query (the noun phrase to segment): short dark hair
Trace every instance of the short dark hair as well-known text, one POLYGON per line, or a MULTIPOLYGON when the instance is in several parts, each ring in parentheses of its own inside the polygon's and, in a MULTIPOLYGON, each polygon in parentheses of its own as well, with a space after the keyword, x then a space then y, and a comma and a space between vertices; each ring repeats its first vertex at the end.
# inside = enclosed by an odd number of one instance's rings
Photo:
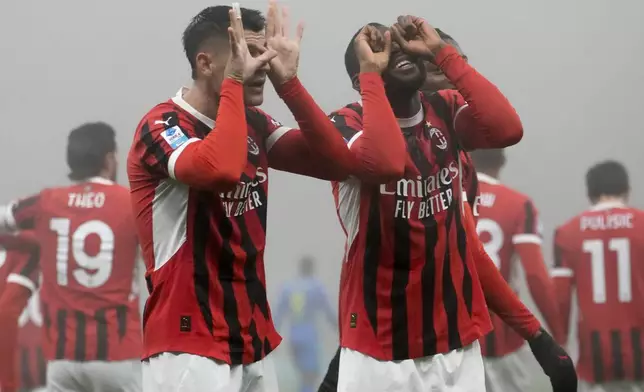
MULTIPOLYGON (((347 46, 344 57, 346 71, 351 80, 353 86, 355 86, 357 77, 360 71, 360 66, 358 58, 355 51, 354 44, 355 39, 365 26, 362 26, 352 37, 347 46)), ((366 25, 378 28, 386 27, 379 23, 375 22, 371 22, 366 25)))
POLYGON ((498 170, 504 165, 506 160, 504 150, 502 149, 482 149, 480 150, 475 150, 470 152, 470 155, 475 166, 477 170, 498 170))
POLYGON ((590 200, 596 200, 603 196, 622 196, 628 193, 630 189, 628 173, 625 167, 619 162, 612 160, 608 160, 596 164, 589 169, 586 175, 586 179, 587 193, 590 200))
MULTIPOLYGON (((229 14, 230 6, 219 5, 205 8, 194 17, 184 31, 182 39, 184 50, 192 69, 192 78, 196 79, 196 56, 202 48, 202 45, 211 39, 216 38, 223 38, 227 40, 228 35, 227 30, 230 25, 229 14)), ((242 23, 245 29, 255 32, 259 32, 265 28, 265 19, 261 12, 253 9, 241 8, 242 23)))
POLYGON ((104 168, 107 154, 115 152, 116 148, 115 131, 111 126, 103 122, 94 122, 92 123, 86 123, 72 130, 69 134, 67 148, 67 163, 70 169, 69 179, 76 181, 80 181, 91 177, 98 176, 104 168))

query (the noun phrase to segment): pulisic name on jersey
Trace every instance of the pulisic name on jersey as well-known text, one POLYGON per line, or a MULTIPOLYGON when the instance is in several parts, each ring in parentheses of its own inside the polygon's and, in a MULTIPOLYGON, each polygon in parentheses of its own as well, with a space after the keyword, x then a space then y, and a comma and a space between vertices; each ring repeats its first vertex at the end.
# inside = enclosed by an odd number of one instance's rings
POLYGON ((451 185, 458 176, 458 164, 453 160, 448 166, 443 168, 434 175, 424 178, 419 176, 414 179, 401 179, 394 183, 384 184, 380 185, 380 193, 383 195, 395 195, 411 198, 407 200, 397 200, 394 213, 395 218, 411 219, 409 218, 422 219, 434 215, 448 209, 453 200, 453 192, 451 185))
POLYGON ((254 180, 250 182, 241 182, 236 186, 234 190, 219 194, 227 217, 232 217, 239 216, 260 206, 262 206, 264 201, 257 189, 262 184, 268 179, 267 175, 262 167, 257 167, 256 176, 254 180))
POLYGON ((618 213, 616 214, 582 216, 580 220, 580 227, 581 231, 592 230, 605 230, 628 229, 633 228, 633 213, 618 213))

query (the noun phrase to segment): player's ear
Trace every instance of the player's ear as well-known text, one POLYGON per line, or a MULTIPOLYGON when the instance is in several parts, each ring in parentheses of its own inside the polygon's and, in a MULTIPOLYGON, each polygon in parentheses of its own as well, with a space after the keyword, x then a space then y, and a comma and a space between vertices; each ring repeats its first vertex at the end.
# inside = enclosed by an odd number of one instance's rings
POLYGON ((198 75, 202 75, 207 78, 212 77, 213 73, 213 62, 210 54, 204 51, 205 52, 200 52, 196 55, 195 64, 196 71, 198 75))
POLYGON ((359 92, 360 90, 360 86, 359 77, 360 76, 356 75, 352 77, 351 82, 352 80, 352 85, 353 89, 359 92))

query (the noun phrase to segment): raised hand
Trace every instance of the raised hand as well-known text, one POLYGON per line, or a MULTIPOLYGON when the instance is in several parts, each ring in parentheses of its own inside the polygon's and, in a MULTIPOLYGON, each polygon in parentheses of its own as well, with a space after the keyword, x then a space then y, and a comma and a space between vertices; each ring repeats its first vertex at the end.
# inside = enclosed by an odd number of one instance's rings
POLYGON ((376 72, 381 73, 387 68, 391 52, 391 33, 388 31, 383 34, 374 26, 367 25, 360 31, 354 41, 354 47, 360 66, 360 72, 376 72))
POLYGON ((431 59, 438 50, 447 44, 440 38, 438 33, 428 22, 421 18, 409 15, 404 16, 399 16, 397 23, 393 25, 391 30, 395 41, 399 44, 402 50, 407 53, 426 58, 431 59))
POLYGON ((242 82, 250 77, 260 68, 277 56, 277 53, 273 50, 269 49, 257 57, 253 57, 249 52, 245 38, 241 15, 234 8, 229 11, 230 25, 228 31, 230 46, 230 56, 225 71, 226 77, 242 82))
POLYGON ((295 36, 291 38, 289 34, 289 16, 287 8, 280 8, 274 1, 270 1, 267 15, 266 38, 266 45, 268 49, 276 52, 277 56, 270 61, 270 65, 271 69, 268 75, 274 85, 280 85, 287 82, 296 76, 299 64, 300 46, 304 28, 302 23, 298 24, 295 36))

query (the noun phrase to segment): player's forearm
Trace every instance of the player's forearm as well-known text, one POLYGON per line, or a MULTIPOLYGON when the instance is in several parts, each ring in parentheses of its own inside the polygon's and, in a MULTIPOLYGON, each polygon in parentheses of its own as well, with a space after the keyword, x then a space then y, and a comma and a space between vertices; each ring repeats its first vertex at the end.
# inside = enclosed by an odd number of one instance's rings
POLYGON ((407 154, 405 141, 385 92, 383 81, 379 74, 371 72, 359 74, 363 111, 362 117, 363 123, 363 132, 350 147, 356 156, 360 166, 356 174, 364 179, 380 182, 398 179, 404 175, 405 166, 407 154))
POLYGON ((36 249, 38 246, 38 242, 36 238, 34 233, 30 231, 25 231, 18 234, 19 235, 0 234, 0 246, 7 250, 30 251, 36 249))
POLYGON ((242 84, 227 78, 223 83, 217 117, 217 126, 200 142, 187 145, 177 160, 175 167, 175 177, 180 181, 193 187, 212 190, 225 190, 238 183, 247 163, 247 128, 242 84))
MULTIPOLYGON (((296 77, 278 87, 277 92, 291 111, 298 124, 302 136, 299 140, 292 138, 291 144, 298 142, 302 146, 294 146, 296 151, 315 151, 316 158, 314 164, 319 168, 315 169, 322 175, 327 174, 337 177, 341 173, 345 173, 344 177, 348 176, 348 172, 353 163, 351 156, 342 137, 336 130, 334 125, 297 78, 296 77)), ((308 162, 312 161, 311 157, 301 157, 308 162)), ((278 155, 288 155, 287 151, 278 155)), ((280 143, 273 147, 278 148, 280 143)))
POLYGON ((554 284, 548 274, 539 244, 516 244, 517 252, 523 265, 526 275, 527 284, 537 306, 541 312, 554 338, 560 343, 563 339, 563 327, 561 321, 554 284))
POLYGON ((8 283, 6 288, 0 299, 0 330, 3 330, 0 334, 0 389, 4 392, 17 390, 17 386, 15 362, 17 347, 18 323, 18 318, 26 305, 32 292, 25 287, 15 284, 8 283))
POLYGON ((572 290, 573 286, 571 277, 569 276, 555 268, 552 273, 556 294, 558 301, 558 305, 562 327, 562 337, 560 343, 562 344, 566 342, 568 336, 570 325, 570 317, 572 298, 572 290))
POLYGON ((452 46, 445 46, 436 56, 436 61, 438 65, 448 78, 455 86, 468 104, 467 108, 462 108, 462 112, 457 114, 455 121, 455 129, 461 136, 462 141, 468 149, 485 148, 504 148, 518 143, 523 135, 523 129, 521 121, 517 113, 508 100, 494 84, 489 81, 466 62, 452 46))

